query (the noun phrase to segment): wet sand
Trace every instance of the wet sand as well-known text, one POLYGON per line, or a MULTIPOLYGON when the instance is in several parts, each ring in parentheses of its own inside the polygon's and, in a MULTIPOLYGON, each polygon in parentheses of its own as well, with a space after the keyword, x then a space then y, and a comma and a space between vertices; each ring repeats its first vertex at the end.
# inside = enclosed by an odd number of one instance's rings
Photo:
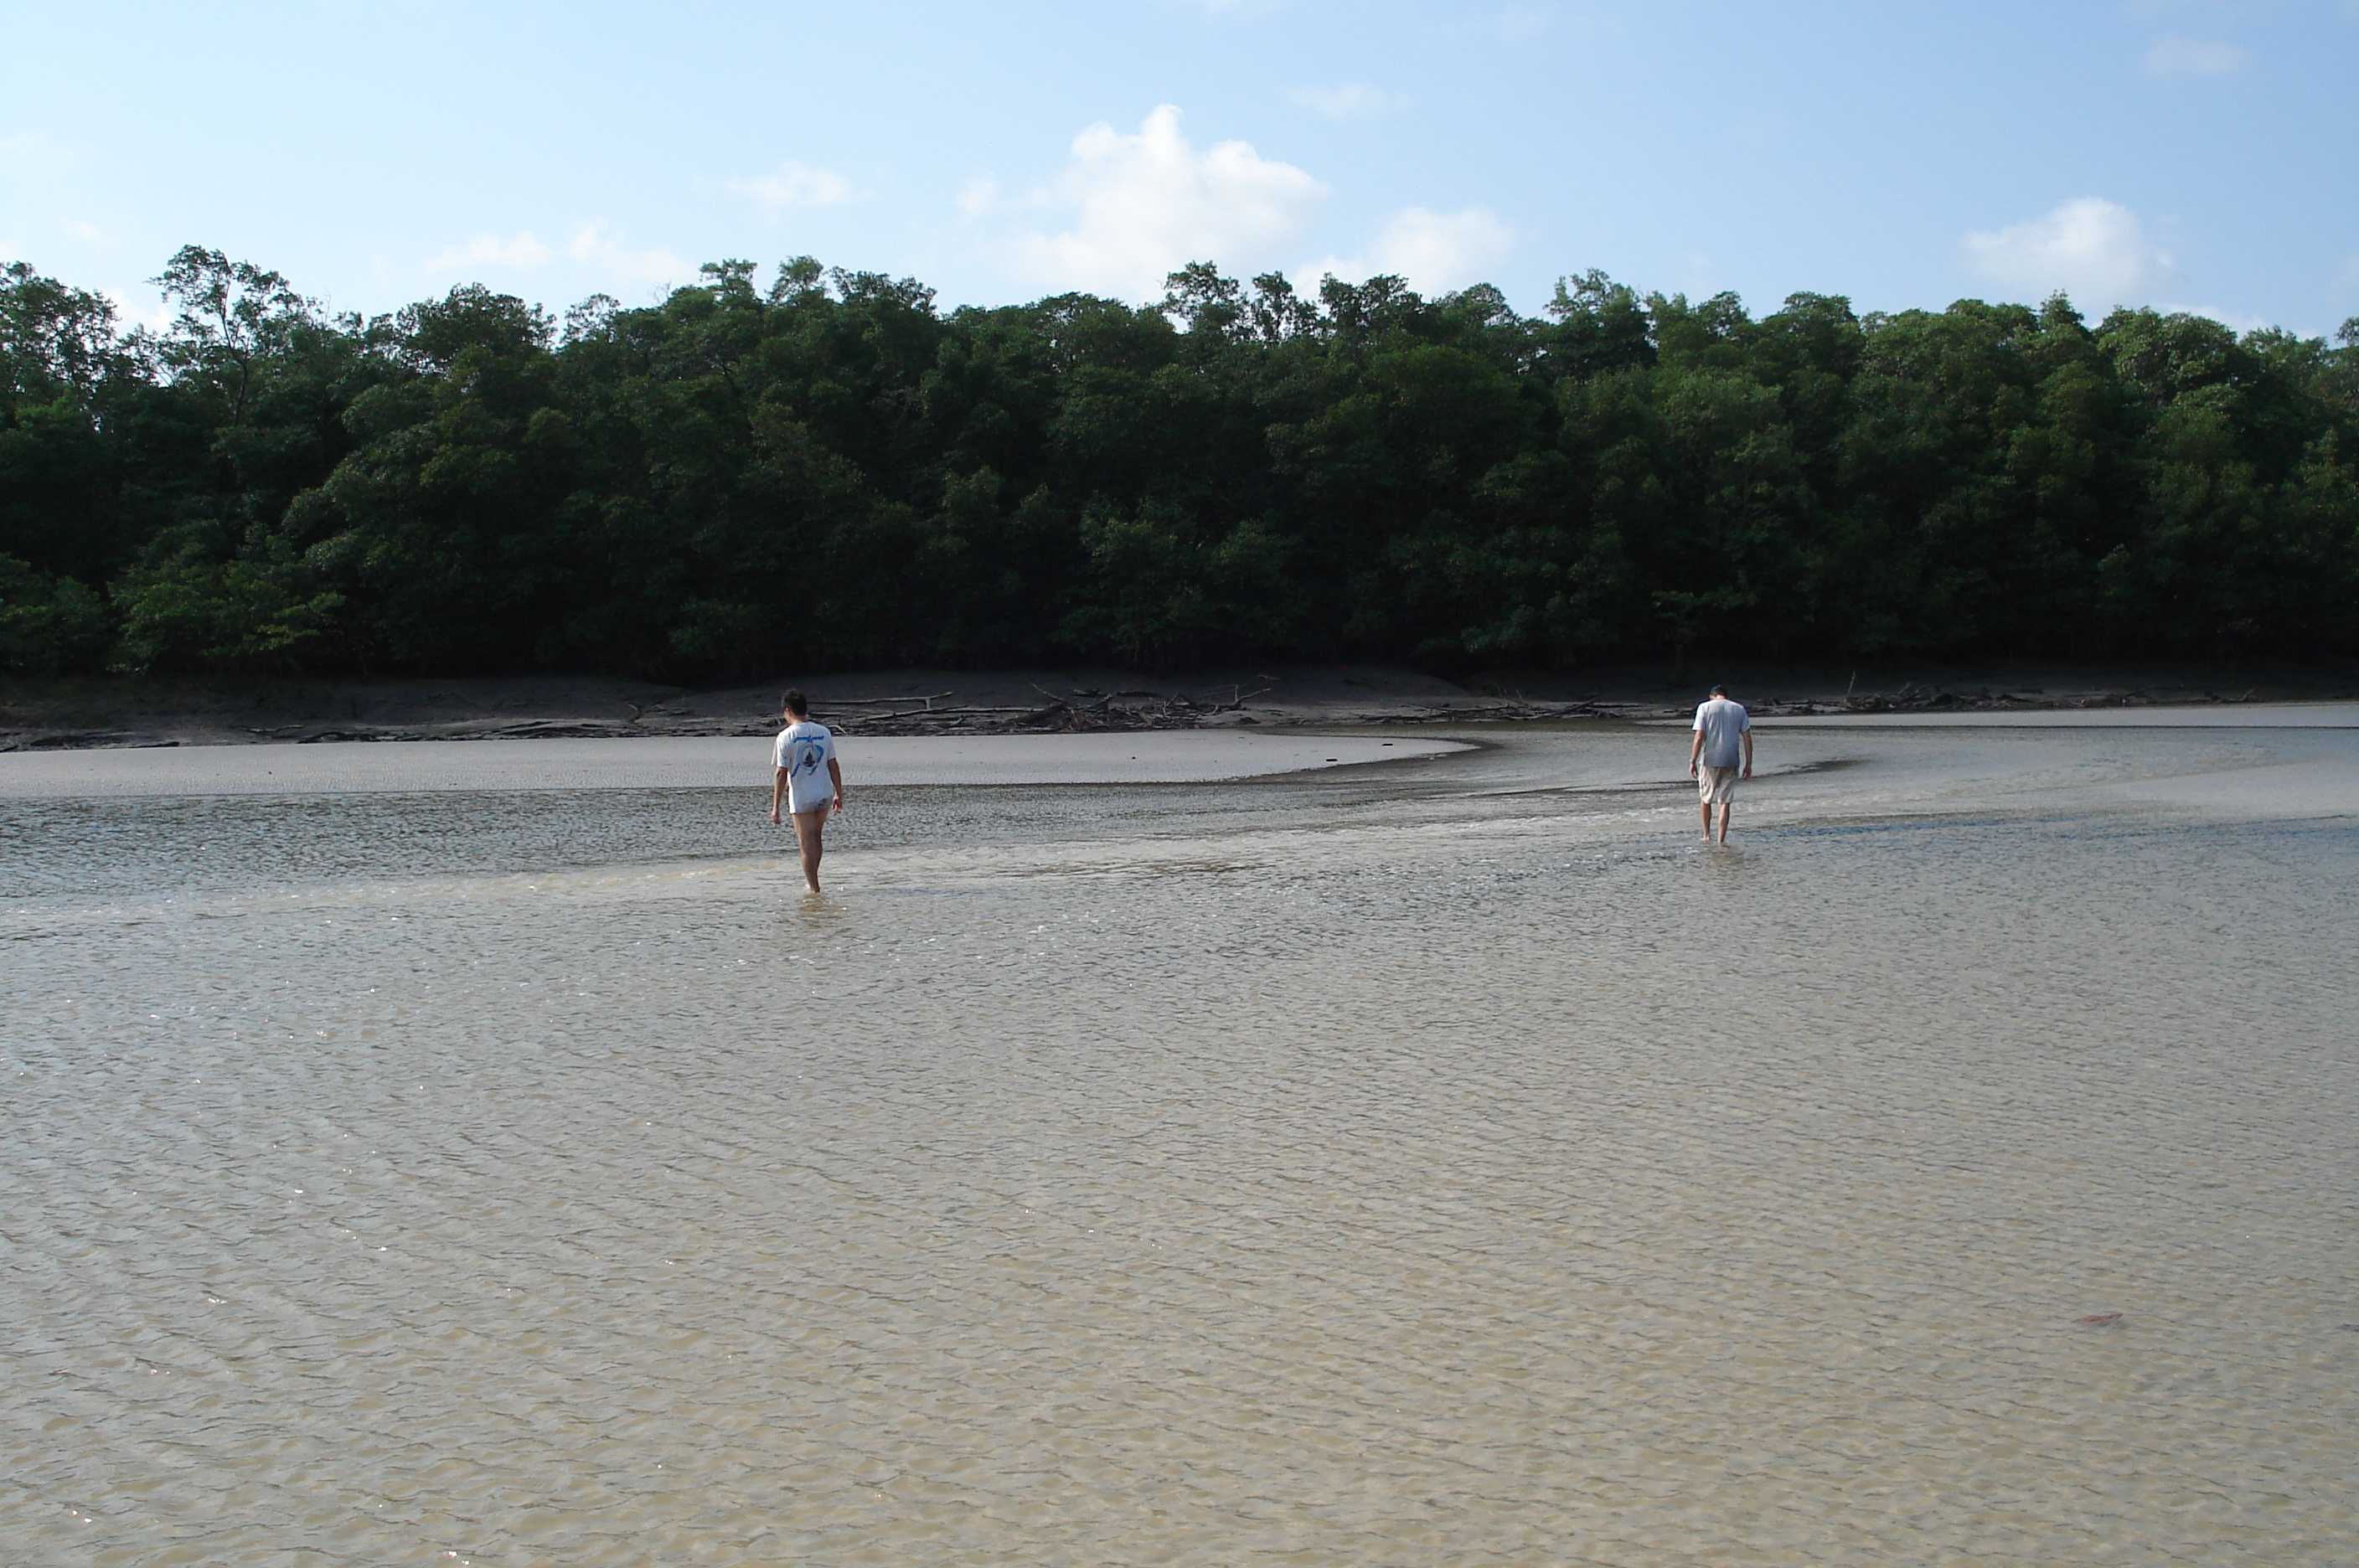
MULTIPOLYGON (((292 794, 725 788, 768 789, 768 743, 756 738, 652 738, 645 740, 568 739, 207 747, 73 750, 0 755, 0 796, 292 794)), ((842 741, 847 796, 871 786, 1202 783, 1444 754, 1464 744, 1434 737, 1310 736, 1223 730, 1060 736, 865 737, 842 741)))
POLYGON ((2180 728, 2270 729, 2359 728, 2359 704, 2336 700, 2310 702, 2248 703, 2184 706, 2167 705, 2011 712, 1914 713, 1812 715, 1806 717, 1764 716, 1759 722, 1764 727, 1801 725, 1862 728, 2038 728, 2059 729, 2180 728))

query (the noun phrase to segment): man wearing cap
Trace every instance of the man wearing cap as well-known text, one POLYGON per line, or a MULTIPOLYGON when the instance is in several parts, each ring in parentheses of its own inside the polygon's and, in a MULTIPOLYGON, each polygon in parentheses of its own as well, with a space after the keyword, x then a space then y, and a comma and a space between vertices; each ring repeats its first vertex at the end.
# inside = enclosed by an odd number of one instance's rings
POLYGON ((1736 782, 1752 777, 1754 747, 1749 715, 1744 706, 1727 699, 1725 685, 1714 684, 1706 702, 1697 707, 1693 720, 1690 770, 1698 782, 1703 835, 1708 844, 1712 841, 1712 808, 1719 808, 1718 841, 1726 844, 1736 782))

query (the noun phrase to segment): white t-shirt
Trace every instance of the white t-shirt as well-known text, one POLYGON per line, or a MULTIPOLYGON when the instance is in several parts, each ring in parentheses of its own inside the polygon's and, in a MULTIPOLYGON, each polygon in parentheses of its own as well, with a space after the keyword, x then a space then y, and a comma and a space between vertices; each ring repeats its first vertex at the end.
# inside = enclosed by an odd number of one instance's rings
POLYGON ((1749 714, 1745 707, 1725 698, 1713 698, 1698 706, 1690 730, 1705 736, 1699 761, 1704 767, 1727 768, 1739 766, 1742 756, 1740 737, 1750 729, 1749 714))
POLYGON ((825 726, 806 719, 791 724, 776 737, 773 766, 788 771, 788 810, 797 814, 819 809, 832 802, 835 789, 826 766, 836 755, 832 732, 825 726))

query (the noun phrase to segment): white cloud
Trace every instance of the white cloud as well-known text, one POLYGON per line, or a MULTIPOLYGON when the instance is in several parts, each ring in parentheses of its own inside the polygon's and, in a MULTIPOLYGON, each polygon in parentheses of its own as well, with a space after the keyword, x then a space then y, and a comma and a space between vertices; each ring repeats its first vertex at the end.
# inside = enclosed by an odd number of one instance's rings
POLYGON ((1263 158, 1245 141, 1225 141, 1199 153, 1180 133, 1179 108, 1166 103, 1147 114, 1136 135, 1120 134, 1104 122, 1091 125, 1073 139, 1067 164, 1044 194, 1045 204, 1071 211, 1072 225, 1060 232, 1027 231, 1014 237, 1009 253, 1016 271, 1035 282, 1056 288, 1103 290, 1139 300, 1158 297, 1167 275, 1190 260, 1212 260, 1236 276, 1259 266, 1271 248, 1298 234, 1310 208, 1326 194, 1326 186, 1300 168, 1263 158))
POLYGON ((682 283, 694 279, 698 268, 666 249, 627 249, 609 231, 603 221, 583 223, 568 245, 568 253, 573 259, 611 275, 635 281, 666 284, 682 283))
POLYGON ((1513 232, 1487 208, 1477 206, 1445 215, 1419 207, 1406 208, 1388 220, 1373 244, 1359 257, 1332 257, 1305 268, 1300 276, 1312 280, 1330 273, 1351 282, 1384 273, 1403 277, 1413 289, 1430 297, 1486 280, 1485 270, 1506 255, 1513 243, 1513 232))
POLYGON ((1969 233, 1962 242, 1969 263, 1984 277, 2035 299, 2061 289, 2085 311, 2096 312, 2121 303, 2141 304, 2176 278, 2178 270, 2170 256, 2147 238, 2136 213, 2117 203, 2093 196, 2066 201, 2042 216, 1996 231, 1969 233))
POLYGON ((2172 35, 2158 38, 2148 49, 2143 60, 2148 72, 2160 77, 2227 75, 2244 69, 2253 58, 2246 49, 2224 41, 2201 40, 2172 35))
POLYGON ((97 291, 114 306, 117 329, 125 332, 140 327, 159 333, 168 330, 176 314, 171 306, 151 289, 133 290, 122 288, 103 286, 97 291))
POLYGON ((788 158, 769 174, 748 180, 729 180, 728 189, 774 213, 794 207, 821 207, 840 204, 852 199, 854 190, 846 179, 832 171, 788 158))
POLYGON ((967 180, 961 187, 956 199, 960 212, 970 218, 984 216, 998 205, 1001 189, 996 180, 983 175, 967 180))
POLYGON ((521 230, 505 238, 489 233, 474 235, 462 245, 449 247, 428 259, 425 265, 431 271, 443 272, 472 266, 490 265, 516 269, 536 267, 549 259, 550 250, 529 231, 521 230))
POLYGON ((1332 119, 1343 120, 1374 116, 1406 106, 1407 98, 1364 83, 1353 82, 1329 86, 1300 86, 1289 90, 1288 96, 1293 103, 1332 119))
POLYGON ((71 239, 85 244, 99 244, 104 237, 96 225, 82 220, 69 220, 61 224, 62 232, 71 239))

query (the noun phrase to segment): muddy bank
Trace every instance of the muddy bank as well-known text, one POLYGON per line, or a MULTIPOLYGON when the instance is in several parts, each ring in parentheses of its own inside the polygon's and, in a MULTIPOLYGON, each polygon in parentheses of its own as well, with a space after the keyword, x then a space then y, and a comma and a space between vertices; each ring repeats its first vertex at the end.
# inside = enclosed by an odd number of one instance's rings
POLYGON ((1658 670, 1608 668, 1569 673, 1496 672, 1459 681, 1375 665, 1215 670, 1179 678, 1098 669, 1000 671, 906 670, 782 677, 770 682, 701 690, 594 678, 535 677, 396 681, 118 680, 0 682, 0 751, 255 744, 749 736, 775 732, 780 691, 801 684, 823 723, 853 735, 1091 734, 1237 725, 1405 724, 1569 719, 1644 720, 1683 715, 1717 677, 1760 716, 2038 710, 2337 699, 2359 694, 2359 670, 2266 668, 1898 670, 1887 671, 1731 668, 1676 681, 1658 670))

